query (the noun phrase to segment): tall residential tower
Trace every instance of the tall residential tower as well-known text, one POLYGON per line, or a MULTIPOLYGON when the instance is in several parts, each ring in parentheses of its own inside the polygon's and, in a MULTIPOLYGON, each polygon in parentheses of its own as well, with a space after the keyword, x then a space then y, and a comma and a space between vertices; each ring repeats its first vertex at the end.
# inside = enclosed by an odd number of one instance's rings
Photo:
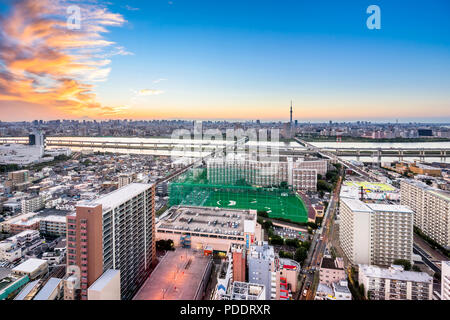
POLYGON ((88 288, 108 269, 120 270, 121 299, 126 300, 131 299, 150 274, 150 267, 156 260, 155 245, 155 209, 154 202, 155 186, 150 184, 132 183, 97 199, 77 205, 75 214, 67 217, 67 243, 68 253, 67 264, 79 266, 81 273, 81 299, 87 299, 88 288))

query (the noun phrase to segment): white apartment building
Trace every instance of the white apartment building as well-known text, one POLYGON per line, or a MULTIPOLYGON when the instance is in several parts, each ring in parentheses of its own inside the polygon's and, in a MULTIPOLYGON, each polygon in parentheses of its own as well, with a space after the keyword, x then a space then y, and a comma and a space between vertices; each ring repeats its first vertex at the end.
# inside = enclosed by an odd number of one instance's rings
POLYGON ((377 204, 365 203, 357 199, 349 198, 340 198, 340 243, 343 250, 351 262, 355 264, 363 264, 388 266, 392 264, 395 259, 404 259, 412 262, 413 234, 413 211, 404 206, 398 205, 377 204))
POLYGON ((444 247, 450 248, 450 193, 439 189, 433 188, 422 182, 413 180, 402 180, 401 185, 400 194, 401 204, 409 207, 415 212, 414 217, 414 225, 420 229, 423 233, 444 247))
POLYGON ((408 271, 404 271, 403 267, 394 265, 388 268, 359 264, 359 283, 364 285, 365 296, 373 300, 432 300, 433 292, 433 278, 426 273, 422 272, 408 271))
POLYGON ((441 274, 441 300, 450 300, 450 261, 442 261, 441 274))
POLYGON ((21 204, 21 209, 23 214, 25 213, 34 212, 44 208, 45 204, 45 202, 42 196, 37 196, 30 198, 22 199, 21 204))
POLYGON ((39 228, 41 233, 49 235, 65 236, 66 234, 66 216, 55 215, 51 215, 45 217, 40 220, 40 224, 39 228))
POLYGON ((35 230, 27 230, 15 235, 10 237, 0 242, 0 261, 6 261, 11 262, 16 260, 20 258, 31 249, 32 249, 41 243, 39 231, 35 230))
POLYGON ((5 261, 12 262, 22 257, 22 251, 20 247, 15 242, 3 241, 1 242, 0 243, 0 261, 5 261))
POLYGON ((207 177, 209 182, 213 184, 233 184, 237 181, 242 180, 252 185, 267 186, 278 185, 284 182, 296 189, 307 191, 316 191, 317 181, 317 174, 326 175, 328 163, 326 159, 312 160, 300 160, 294 161, 289 157, 278 161, 265 161, 242 158, 216 158, 207 161, 207 177))
POLYGON ((319 174, 325 176, 328 170, 328 161, 325 159, 319 159, 315 160, 301 160, 294 162, 294 168, 299 169, 301 169, 316 170, 318 175, 319 174))
POLYGON ((317 173, 318 175, 317 169, 306 169, 294 168, 292 174, 293 176, 292 181, 292 185, 297 189, 303 190, 306 191, 317 191, 317 173))

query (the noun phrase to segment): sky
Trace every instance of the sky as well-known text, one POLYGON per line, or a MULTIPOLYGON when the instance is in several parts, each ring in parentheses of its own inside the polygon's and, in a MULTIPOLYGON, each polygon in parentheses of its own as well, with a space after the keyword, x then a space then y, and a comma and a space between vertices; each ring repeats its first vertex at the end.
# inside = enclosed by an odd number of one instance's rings
POLYGON ((172 119, 285 121, 289 119, 289 107, 292 99, 295 119, 300 122, 369 120, 376 122, 394 121, 450 122, 450 2, 446 0, 370 0, 340 1, 310 0, 159 0, 87 1, 59 0, 0 0, 0 121, 68 119, 172 119), (366 22, 371 15, 365 11, 371 4, 380 7, 381 29, 368 29, 366 22), (71 29, 67 26, 77 26, 73 7, 80 9, 79 29, 71 29))

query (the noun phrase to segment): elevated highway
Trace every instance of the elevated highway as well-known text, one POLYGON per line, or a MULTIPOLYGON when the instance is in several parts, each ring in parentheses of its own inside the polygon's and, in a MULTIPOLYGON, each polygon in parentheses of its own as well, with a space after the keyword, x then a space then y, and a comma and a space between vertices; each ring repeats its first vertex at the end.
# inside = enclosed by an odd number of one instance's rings
POLYGON ((379 177, 370 172, 368 172, 364 170, 341 158, 332 152, 326 151, 311 144, 303 140, 296 138, 294 139, 299 143, 303 145, 309 150, 316 152, 327 158, 334 160, 338 163, 349 169, 350 169, 359 175, 369 180, 374 181, 380 182, 380 181, 379 177))

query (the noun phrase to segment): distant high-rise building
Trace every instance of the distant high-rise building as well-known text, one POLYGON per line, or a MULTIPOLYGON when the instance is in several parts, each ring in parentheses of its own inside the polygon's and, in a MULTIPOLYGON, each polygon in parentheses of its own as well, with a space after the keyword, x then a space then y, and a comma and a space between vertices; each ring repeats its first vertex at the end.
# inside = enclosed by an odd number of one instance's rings
POLYGON ((147 278, 150 272, 150 267, 156 260, 155 235, 155 212, 154 199, 155 185, 132 183, 95 200, 83 203, 77 206, 76 213, 67 217, 67 265, 77 265, 81 270, 81 298, 87 300, 88 288, 108 269, 120 270, 121 299, 130 300, 147 278))
POLYGON ((293 111, 292 106, 292 101, 291 99, 290 114, 290 126, 292 130, 292 120, 293 116, 292 118, 293 111))
POLYGON ((118 188, 122 188, 122 187, 127 185, 133 182, 133 176, 130 172, 129 174, 123 174, 119 175, 118 180, 118 188))
POLYGON ((23 183, 28 181, 29 177, 29 170, 18 170, 20 171, 16 171, 10 172, 8 174, 8 180, 12 182, 13 185, 23 183))
POLYGON ((41 157, 43 156, 45 147, 45 139, 44 135, 41 131, 37 129, 33 129, 32 133, 29 134, 29 145, 40 149, 39 152, 41 157))

